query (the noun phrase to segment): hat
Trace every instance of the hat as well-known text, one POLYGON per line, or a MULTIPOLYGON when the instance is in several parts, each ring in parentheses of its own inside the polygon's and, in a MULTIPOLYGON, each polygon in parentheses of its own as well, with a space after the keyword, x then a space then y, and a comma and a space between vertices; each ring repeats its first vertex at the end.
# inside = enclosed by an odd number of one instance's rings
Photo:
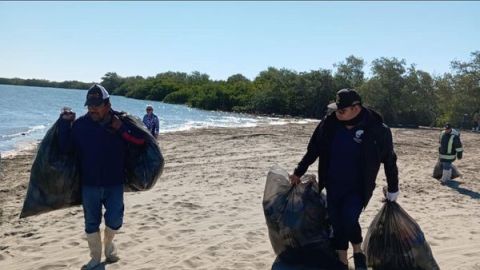
POLYGON ((153 111, 153 106, 149 104, 146 106, 147 111, 148 109, 152 109, 153 111))
POLYGON ((100 105, 109 99, 109 94, 106 89, 102 86, 98 84, 95 84, 89 88, 84 106, 98 106, 100 105))
POLYGON ((446 123, 444 127, 446 129, 451 129, 452 128, 451 124, 447 123, 446 123))
POLYGON ((329 108, 333 110, 343 109, 347 107, 359 104, 361 105, 361 98, 359 94, 353 89, 342 89, 337 92, 336 97, 336 102, 334 103, 329 104, 328 107, 329 108))

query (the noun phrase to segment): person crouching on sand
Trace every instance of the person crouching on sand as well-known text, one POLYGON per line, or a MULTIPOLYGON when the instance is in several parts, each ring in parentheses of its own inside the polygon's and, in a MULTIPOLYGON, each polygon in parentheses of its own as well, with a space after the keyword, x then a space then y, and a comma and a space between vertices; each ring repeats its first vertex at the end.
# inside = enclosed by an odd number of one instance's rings
POLYGON ((459 132, 453 129, 451 125, 447 123, 444 130, 441 132, 439 141, 440 145, 439 150, 439 158, 441 163, 442 169, 442 176, 440 180, 442 184, 444 184, 451 180, 452 174, 452 163, 457 159, 462 159, 463 155, 463 150, 459 132))

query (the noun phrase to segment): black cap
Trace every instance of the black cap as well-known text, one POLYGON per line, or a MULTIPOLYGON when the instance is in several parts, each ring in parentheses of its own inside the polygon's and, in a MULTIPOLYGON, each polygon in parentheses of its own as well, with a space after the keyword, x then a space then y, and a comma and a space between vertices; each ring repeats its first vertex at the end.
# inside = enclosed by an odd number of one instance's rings
POLYGON ((337 92, 336 98, 336 102, 328 105, 328 108, 335 110, 342 109, 355 105, 360 104, 361 106, 361 98, 359 94, 353 89, 342 89, 337 92))
POLYGON ((446 129, 451 129, 452 127, 450 123, 446 123, 444 127, 446 129))
POLYGON ((98 84, 95 84, 89 88, 84 106, 98 106, 105 102, 109 100, 109 94, 106 89, 102 86, 98 84))

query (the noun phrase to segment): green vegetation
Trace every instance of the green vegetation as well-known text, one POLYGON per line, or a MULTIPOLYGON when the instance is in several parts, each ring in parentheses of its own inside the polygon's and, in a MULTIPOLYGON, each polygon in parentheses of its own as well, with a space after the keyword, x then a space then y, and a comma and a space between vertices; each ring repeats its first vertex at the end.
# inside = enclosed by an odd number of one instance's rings
MULTIPOLYGON (((390 126, 409 126, 413 125, 438 126, 450 122, 456 126, 471 127, 471 114, 480 108, 480 51, 472 52, 470 61, 466 62, 452 61, 451 66, 452 73, 433 76, 426 72, 416 69, 414 65, 407 66, 406 61, 395 58, 376 58, 371 64, 371 78, 366 78, 364 74, 364 60, 353 55, 334 65, 335 71, 324 69, 301 72, 271 67, 261 73, 252 81, 240 74, 231 75, 227 80, 211 80, 208 75, 197 72, 189 74, 182 72, 167 72, 158 74, 154 77, 122 77, 113 72, 106 73, 101 82, 112 94, 141 99, 163 101, 167 103, 183 104, 202 109, 264 114, 287 115, 299 117, 320 118, 325 114, 326 105, 335 99, 336 91, 343 88, 356 88, 362 96, 365 105, 379 111, 390 126)), ((86 89, 92 84, 75 81, 55 82, 32 79, 25 80, 16 78, 12 79, 0 78, 0 84, 8 84, 82 89, 86 89)))
POLYGON ((90 87, 92 83, 87 83, 76 81, 53 82, 48 80, 40 79, 26 79, 14 78, 10 79, 4 78, 0 78, 0 84, 11 85, 23 85, 28 86, 49 87, 56 88, 79 89, 84 89, 90 87))

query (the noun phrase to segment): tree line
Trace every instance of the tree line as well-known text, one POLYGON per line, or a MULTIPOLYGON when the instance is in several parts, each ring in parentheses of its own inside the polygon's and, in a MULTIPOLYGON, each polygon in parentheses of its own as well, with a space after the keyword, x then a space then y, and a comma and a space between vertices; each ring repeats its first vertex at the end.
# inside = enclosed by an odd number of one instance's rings
MULTIPOLYGON (((197 71, 189 74, 182 72, 164 72, 151 77, 134 76, 123 77, 114 72, 105 73, 100 83, 113 94, 139 99, 162 101, 166 103, 183 104, 202 109, 268 115, 280 115, 320 119, 326 114, 326 105, 335 100, 335 92, 343 88, 353 88, 358 90, 366 106, 374 109, 381 113, 386 123, 392 126, 440 126, 448 122, 457 127, 470 128, 472 124, 471 115, 480 109, 480 51, 471 52, 471 59, 465 62, 459 61, 451 61, 451 72, 440 75, 432 75, 416 68, 414 64, 408 65, 404 59, 390 58, 383 57, 373 60, 370 66, 371 76, 367 78, 364 73, 365 61, 353 55, 334 65, 334 71, 327 69, 312 70, 308 72, 298 72, 293 70, 270 67, 259 73, 252 81, 241 74, 234 74, 226 80, 212 80, 208 75, 197 71)), ((27 79, 12 79, 0 78, 0 84, 8 84, 81 89, 87 89, 92 84, 76 81, 52 82, 47 80, 27 79)))
POLYGON ((57 88, 76 89, 87 89, 94 83, 88 83, 77 81, 70 81, 56 82, 43 79, 30 79, 10 78, 0 78, 0 84, 11 85, 21 85, 28 86, 47 87, 57 88))

